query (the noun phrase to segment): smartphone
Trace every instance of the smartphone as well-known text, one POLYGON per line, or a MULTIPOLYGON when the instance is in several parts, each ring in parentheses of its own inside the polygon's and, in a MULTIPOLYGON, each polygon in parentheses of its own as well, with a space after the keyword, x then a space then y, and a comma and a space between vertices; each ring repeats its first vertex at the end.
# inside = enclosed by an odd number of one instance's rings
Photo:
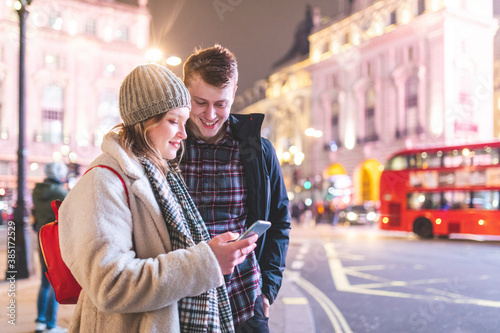
POLYGON ((238 241, 246 238, 254 234, 256 234, 260 237, 271 225, 271 223, 267 221, 259 220, 258 220, 250 226, 237 240, 238 241))

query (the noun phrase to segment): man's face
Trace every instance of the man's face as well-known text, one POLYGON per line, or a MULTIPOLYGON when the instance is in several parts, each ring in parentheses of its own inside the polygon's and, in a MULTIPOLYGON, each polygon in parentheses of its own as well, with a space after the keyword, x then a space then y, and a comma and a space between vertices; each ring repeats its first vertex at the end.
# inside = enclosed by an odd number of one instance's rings
POLYGON ((195 128, 191 128, 197 138, 209 143, 214 143, 220 140, 224 135, 226 129, 224 125, 229 116, 231 107, 233 103, 237 87, 235 82, 231 81, 225 88, 219 88, 211 85, 203 81, 199 75, 195 75, 188 83, 187 87, 191 95, 192 107, 190 115, 190 119, 195 128))

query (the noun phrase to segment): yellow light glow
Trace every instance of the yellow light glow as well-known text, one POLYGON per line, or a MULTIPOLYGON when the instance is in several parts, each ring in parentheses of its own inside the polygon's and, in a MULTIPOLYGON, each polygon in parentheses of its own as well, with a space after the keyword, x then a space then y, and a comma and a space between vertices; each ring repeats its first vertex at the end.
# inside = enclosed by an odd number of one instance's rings
POLYGON ((479 225, 482 226, 486 223, 485 222, 483 219, 480 219, 478 222, 479 225))
POLYGON ((162 57, 162 51, 158 49, 154 48, 153 49, 149 49, 146 53, 146 59, 151 62, 158 62, 162 57))
POLYGON ((321 59, 321 52, 319 50, 315 50, 313 53, 313 54, 312 58, 313 62, 319 62, 321 59))
POLYGON ((297 165, 301 165, 304 160, 305 156, 304 153, 300 152, 299 152, 294 155, 294 163, 297 165))
POLYGON ((56 161, 61 161, 62 157, 62 156, 61 152, 57 151, 56 150, 53 154, 53 160, 56 161))
POLYGON ((308 136, 314 136, 315 130, 314 128, 307 128, 305 131, 305 135, 308 136))
POLYGON ((71 152, 70 154, 69 152, 69 158, 70 162, 75 163, 77 160, 77 154, 75 152, 71 152))
POLYGON ((405 24, 409 23, 411 19, 411 14, 410 12, 407 8, 403 10, 401 17, 401 21, 404 25, 405 24))
POLYGON ((352 43, 355 45, 359 45, 360 41, 360 36, 358 31, 353 31, 352 34, 352 43))
POLYGON ((56 60, 55 56, 51 55, 46 55, 45 57, 45 61, 48 65, 49 64, 55 63, 56 60))
POLYGON ((290 160, 291 156, 292 155, 288 152, 284 152, 283 155, 283 159, 286 163, 287 162, 290 160))
POLYGON ((39 166, 38 163, 34 162, 35 163, 31 163, 30 168, 32 171, 36 171, 37 170, 39 166))
POLYGON ((440 225, 442 222, 443 221, 439 218, 438 217, 435 221, 436 225, 440 225))
POLYGON ((69 23, 69 34, 72 36, 76 35, 78 31, 78 25, 76 21, 77 20, 71 20, 69 23))
POLYGON ((22 5, 20 1, 16 1, 14 4, 14 9, 16 10, 20 10, 22 7, 22 5))
POLYGON ((464 148, 462 152, 462 155, 466 157, 468 157, 470 154, 470 150, 468 148, 464 148))
POLYGON ((332 43, 332 47, 331 49, 332 53, 337 54, 340 52, 340 46, 338 41, 336 40, 332 43))
POLYGON ((67 155, 70 153, 70 147, 66 145, 62 145, 64 146, 61 146, 60 150, 62 154, 66 156, 67 155))
POLYGON ((178 66, 182 62, 181 58, 180 58, 176 56, 169 56, 166 61, 167 65, 172 66, 178 66))
POLYGON ((386 224, 389 222, 389 218, 387 217, 383 217, 382 221, 385 225, 386 224))
POLYGON ((107 42, 111 42, 112 41, 114 36, 113 35, 113 31, 111 27, 109 26, 105 26, 102 33, 103 40, 107 42))
POLYGON ((295 154, 297 151, 297 147, 293 145, 289 147, 289 149, 290 153, 295 154))

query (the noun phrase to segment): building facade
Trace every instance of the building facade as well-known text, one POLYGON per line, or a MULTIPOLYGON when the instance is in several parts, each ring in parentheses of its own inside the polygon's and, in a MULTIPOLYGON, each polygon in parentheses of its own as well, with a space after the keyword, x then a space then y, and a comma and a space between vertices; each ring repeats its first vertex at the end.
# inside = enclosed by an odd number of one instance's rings
MULTIPOLYGON (((328 178, 344 172, 352 178, 355 202, 378 200, 378 180, 386 158, 397 150, 418 146, 487 141, 494 138, 494 95, 493 90, 494 56, 494 37, 499 24, 493 17, 493 0, 381 0, 377 1, 354 1, 349 15, 317 28, 309 37, 310 51, 308 59, 280 70, 275 76, 286 74, 289 78, 305 71, 310 85, 301 87, 307 96, 306 103, 301 112, 307 114, 301 124, 317 136, 312 138, 301 132, 299 141, 304 157, 298 186, 305 180, 312 181, 312 188, 324 189, 323 182, 328 178)), ((286 151, 289 133, 275 133, 274 143, 278 151, 286 151)), ((274 99, 273 91, 278 91, 271 75, 266 100, 274 99)), ((288 103, 287 96, 292 93, 285 89, 288 80, 283 80, 281 103, 288 103)), ((242 112, 254 112, 257 105, 251 105, 242 112)), ((275 109, 260 108, 268 115, 275 109)), ((283 124, 290 120, 272 120, 283 124)), ((274 113, 271 118, 279 117, 281 113, 274 113)), ((324 194, 315 193, 317 197, 324 198, 324 194)), ((280 108, 292 108, 287 104, 280 108)), ((294 173, 288 177, 293 181, 294 173)))
MULTIPOLYGON (((118 93, 121 81, 136 65, 145 61, 146 49, 149 45, 150 17, 145 0, 139 1, 138 5, 127 5, 108 0, 35 0, 30 7, 26 27, 26 61, 25 68, 26 96, 26 115, 27 187, 31 189, 35 182, 43 180, 45 164, 59 159, 70 165, 74 176, 83 171, 100 152, 100 146, 104 134, 121 121, 118 109, 118 93)), ((17 180, 19 65, 19 19, 14 7, 14 1, 3 1, 0 5, 0 143, 2 148, 0 154, 0 188, 5 189, 4 200, 12 204, 17 186, 17 180)))

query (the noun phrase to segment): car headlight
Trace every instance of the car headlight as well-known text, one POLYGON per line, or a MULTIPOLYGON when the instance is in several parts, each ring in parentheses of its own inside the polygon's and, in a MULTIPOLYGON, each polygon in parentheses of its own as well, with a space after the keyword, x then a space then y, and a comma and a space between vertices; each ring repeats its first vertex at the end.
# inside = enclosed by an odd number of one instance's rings
POLYGON ((368 212, 366 216, 367 220, 371 221, 375 221, 377 216, 378 215, 374 212, 368 212))
POLYGON ((350 221, 355 221, 357 218, 357 214, 353 212, 349 212, 348 214, 347 212, 347 219, 350 221))

